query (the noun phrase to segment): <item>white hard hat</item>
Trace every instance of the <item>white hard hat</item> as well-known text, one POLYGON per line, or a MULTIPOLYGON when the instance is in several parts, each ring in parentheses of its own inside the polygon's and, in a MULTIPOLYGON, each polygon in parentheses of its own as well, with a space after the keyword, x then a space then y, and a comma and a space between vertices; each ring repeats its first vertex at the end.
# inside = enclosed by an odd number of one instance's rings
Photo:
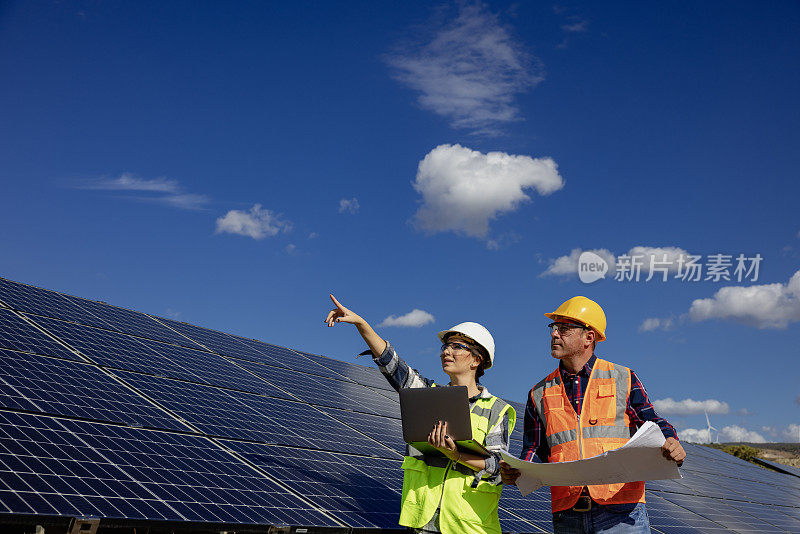
POLYGON ((495 343, 493 338, 489 331, 482 325, 474 322, 464 322, 454 326, 447 330, 440 331, 438 334, 439 339, 444 343, 445 339, 448 335, 458 333, 466 336, 474 341, 479 345, 485 349, 489 357, 489 361, 484 363, 484 369, 492 368, 495 348, 495 343))

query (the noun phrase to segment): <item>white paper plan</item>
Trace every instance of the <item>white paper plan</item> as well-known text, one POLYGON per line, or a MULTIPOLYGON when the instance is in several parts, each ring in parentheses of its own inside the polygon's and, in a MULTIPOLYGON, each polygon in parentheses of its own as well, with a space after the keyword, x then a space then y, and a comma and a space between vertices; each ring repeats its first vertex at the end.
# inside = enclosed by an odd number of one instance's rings
POLYGON ((663 457, 661 447, 666 441, 659 427, 651 421, 646 421, 625 445, 597 456, 577 461, 550 463, 534 463, 521 460, 502 452, 503 459, 512 467, 522 472, 516 484, 524 496, 543 486, 578 486, 664 479, 678 479, 682 477, 676 463, 663 457))

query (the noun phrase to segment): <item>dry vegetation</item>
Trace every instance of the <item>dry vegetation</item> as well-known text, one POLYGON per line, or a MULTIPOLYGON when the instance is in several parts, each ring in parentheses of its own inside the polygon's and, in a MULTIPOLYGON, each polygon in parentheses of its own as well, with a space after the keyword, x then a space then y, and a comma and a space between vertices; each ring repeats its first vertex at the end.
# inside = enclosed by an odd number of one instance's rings
POLYGON ((770 461, 794 467, 800 468, 800 443, 753 443, 733 444, 728 443, 724 444, 709 444, 708 446, 718 449, 748 461, 754 456, 770 461))

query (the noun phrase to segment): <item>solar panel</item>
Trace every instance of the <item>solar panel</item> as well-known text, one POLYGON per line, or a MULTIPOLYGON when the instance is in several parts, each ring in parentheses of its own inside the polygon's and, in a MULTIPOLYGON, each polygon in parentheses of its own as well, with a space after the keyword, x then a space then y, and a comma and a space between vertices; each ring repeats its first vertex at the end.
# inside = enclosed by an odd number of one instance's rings
POLYGON ((27 322, 13 311, 5 309, 0 309, 0 347, 46 355, 56 356, 69 359, 80 360, 78 356, 27 322))
POLYGON ((4 350, 0 350, 0 381, 3 385, 0 396, 0 406, 7 409, 16 409, 102 421, 118 422, 134 426, 162 428, 187 431, 187 427, 91 364, 77 362, 4 350))
POLYGON ((217 436, 341 452, 353 452, 369 456, 394 456, 390 450, 305 403, 235 391, 120 371, 114 373, 207 434, 217 436))
POLYGON ((13 309, 84 324, 108 328, 107 324, 103 321, 64 296, 54 291, 50 291, 0 278, 0 300, 13 309))
POLYGON ((335 419, 380 442, 385 446, 390 448, 401 455, 405 452, 405 442, 402 438, 402 427, 400 419, 388 417, 370 415, 351 411, 322 407, 321 410, 335 419))
POLYGON ((315 405, 354 410, 359 412, 400 418, 399 403, 391 400, 362 385, 347 381, 335 380, 293 371, 288 369, 269 366, 251 362, 240 362, 241 366, 262 377, 274 385, 292 393, 294 397, 315 405))
POLYGON ((399 491, 402 486, 402 476, 400 468, 400 459, 365 458, 330 452, 314 451, 252 443, 230 442, 225 441, 226 445, 266 471, 275 474, 291 489, 303 495, 321 509, 345 518, 350 526, 359 527, 396 528, 399 511, 399 491))
POLYGON ((8 512, 62 516, 90 516, 112 518, 178 520, 229 523, 255 523, 284 524, 288 522, 315 525, 336 525, 333 520, 320 513, 258 471, 244 464, 207 439, 199 436, 161 432, 0 411, 0 473, 7 490, 0 490, 0 501, 8 512))
POLYGON ((244 344, 239 341, 236 336, 164 318, 159 317, 158 320, 171 328, 185 335, 209 350, 224 355, 252 361, 260 361, 274 365, 280 365, 276 360, 260 352, 254 348, 244 344))
POLYGON ((552 531, 552 520, 550 500, 550 491, 548 487, 542 488, 524 497, 516 487, 505 487, 502 492, 499 507, 526 521, 536 524, 550 524, 550 530, 552 531))
POLYGON ((704 517, 698 515, 664 498, 658 493, 647 491, 646 496, 648 516, 652 527, 659 532, 674 534, 700 534, 708 532, 714 533, 730 532, 720 525, 704 517))
POLYGON ((150 367, 133 366, 123 367, 130 370, 160 375, 167 377, 181 379, 223 387, 263 394, 270 394, 275 389, 268 382, 245 369, 236 363, 218 354, 147 340, 138 340, 154 353, 159 355, 163 358, 155 360, 155 365, 150 367), (175 365, 170 366, 158 365, 162 362, 170 362, 175 365))
POLYGON ((324 366, 309 359, 297 352, 293 350, 259 341, 242 338, 237 338, 239 342, 254 349, 260 354, 267 356, 268 360, 255 360, 260 362, 283 367, 288 369, 331 378, 343 379, 339 374, 324 366))
MULTIPOLYGON (((36 518, 95 516, 119 526, 176 524, 239 525, 310 527, 352 529, 396 529, 402 478, 400 463, 405 446, 401 437, 397 394, 375 367, 355 364, 32 287, 0 278, 0 333, 0 524, 36 518)), ((711 448, 684 443, 687 453, 683 479, 647 482, 648 513, 655 533, 800 532, 800 478, 763 469, 711 448)), ((504 531, 552 532, 549 491, 546 487, 524 498, 514 487, 503 489, 499 513, 504 531)), ((512 454, 521 452, 525 403, 512 402, 518 417, 510 442, 512 454)))
POLYGON ((199 348, 199 346, 188 338, 162 324, 155 319, 145 314, 121 308, 100 302, 69 296, 64 297, 77 304, 102 320, 107 326, 97 325, 99 326, 145 338, 178 344, 193 348, 199 348))
MULTIPOLYGON (((394 390, 385 377, 380 372, 377 368, 359 365, 301 351, 295 351, 325 367, 331 369, 343 377, 351 379, 358 383, 375 388, 386 390, 394 393, 394 390)), ((363 357, 363 360, 368 361, 369 356, 363 357)))
POLYGON ((800 477, 800 469, 795 467, 759 458, 754 458, 753 461, 780 472, 793 475, 793 476, 800 477))
POLYGON ((154 365, 161 368, 168 367, 179 367, 171 362, 159 358, 135 337, 129 335, 49 318, 34 316, 28 316, 40 326, 58 338, 76 349, 94 363, 110 367, 152 370, 154 365))

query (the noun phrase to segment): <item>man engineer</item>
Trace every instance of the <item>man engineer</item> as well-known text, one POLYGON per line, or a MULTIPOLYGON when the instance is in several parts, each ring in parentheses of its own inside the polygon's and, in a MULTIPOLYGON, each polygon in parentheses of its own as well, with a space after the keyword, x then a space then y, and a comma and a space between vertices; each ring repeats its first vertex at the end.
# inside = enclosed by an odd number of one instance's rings
MULTIPOLYGON (((556 462, 577 460, 594 456, 622 446, 645 421, 652 421, 659 425, 666 439, 662 449, 664 457, 681 465, 686 455, 673 427, 656 413, 641 382, 632 369, 598 358, 594 353, 596 343, 605 340, 606 318, 601 306, 584 296, 576 296, 566 301, 553 312, 545 315, 553 321, 550 325, 551 356, 559 360, 558 368, 533 387, 528 397, 524 420, 522 460, 556 462)), ((555 533, 650 533, 649 522, 645 507, 645 486, 643 481, 626 483, 582 486, 551 486, 551 504, 555 533)), ((500 472, 504 484, 515 484, 520 472, 501 461, 500 472)))

